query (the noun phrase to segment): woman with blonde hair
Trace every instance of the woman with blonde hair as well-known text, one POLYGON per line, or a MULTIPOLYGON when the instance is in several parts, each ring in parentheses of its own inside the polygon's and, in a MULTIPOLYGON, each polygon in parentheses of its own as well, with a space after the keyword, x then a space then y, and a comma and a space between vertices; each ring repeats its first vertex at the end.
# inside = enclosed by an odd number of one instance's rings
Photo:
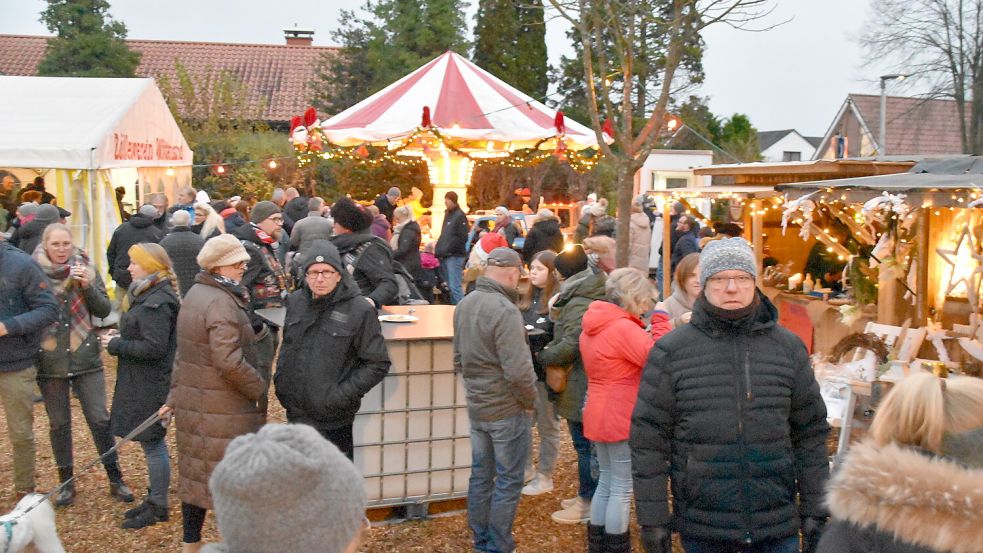
POLYGON ((628 553, 631 549, 629 522, 632 493, 631 451, 628 442, 632 416, 644 366, 654 343, 672 328, 661 304, 655 305, 653 299, 657 296, 653 285, 646 275, 634 268, 621 268, 610 272, 605 283, 606 301, 597 301, 590 304, 583 318, 579 347, 588 381, 586 400, 583 412, 584 436, 595 444, 599 469, 599 479, 591 504, 588 538, 588 553, 628 553))
MULTIPOLYGON (((152 243, 138 243, 129 248, 130 263, 127 269, 133 280, 122 302, 118 336, 104 335, 103 340, 108 353, 118 358, 117 377, 110 416, 110 426, 114 435, 124 437, 160 409, 167 399, 176 348, 176 322, 180 306, 177 280, 166 252, 160 245, 152 243)), ((147 497, 141 505, 124 513, 123 528, 131 529, 142 528, 168 519, 167 501, 170 478, 170 469, 165 439, 166 427, 155 423, 133 439, 141 444, 147 462, 149 489, 147 497)))
POLYGON ((206 241, 214 237, 226 232, 224 218, 220 215, 207 203, 198 203, 194 205, 194 223, 190 229, 203 237, 206 241))
MULTIPOLYGON (((59 303, 59 319, 42 333, 41 349, 37 357, 38 382, 49 419, 49 434, 60 483, 73 478, 73 449, 70 389, 74 391, 99 454, 104 454, 115 446, 106 405, 105 381, 100 345, 93 318, 109 316, 111 306, 102 277, 85 252, 74 245, 71 230, 62 223, 52 223, 44 229, 40 245, 33 253, 33 257, 49 279, 59 303)), ((110 495, 122 501, 133 502, 134 496, 124 483, 117 454, 113 453, 102 460, 110 483, 110 495)), ((53 500, 59 507, 74 503, 76 492, 75 480, 61 488, 53 500)))
POLYGON ((978 553, 983 550, 983 380, 966 376, 943 379, 928 373, 920 373, 904 379, 887 395, 877 410, 868 440, 852 447, 842 467, 829 482, 827 501, 832 518, 819 543, 817 551, 821 553, 901 552, 906 553, 978 553))

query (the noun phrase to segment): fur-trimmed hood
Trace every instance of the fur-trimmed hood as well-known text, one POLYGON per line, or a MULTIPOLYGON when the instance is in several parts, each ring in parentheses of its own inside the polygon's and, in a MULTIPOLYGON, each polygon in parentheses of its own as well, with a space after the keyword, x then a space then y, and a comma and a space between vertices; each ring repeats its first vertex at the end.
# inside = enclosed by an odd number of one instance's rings
POLYGON ((931 552, 948 553, 983 553, 983 470, 969 467, 944 458, 930 456, 911 448, 890 445, 881 447, 869 442, 854 445, 842 469, 830 480, 827 501, 834 521, 844 521, 862 529, 878 532, 931 552))

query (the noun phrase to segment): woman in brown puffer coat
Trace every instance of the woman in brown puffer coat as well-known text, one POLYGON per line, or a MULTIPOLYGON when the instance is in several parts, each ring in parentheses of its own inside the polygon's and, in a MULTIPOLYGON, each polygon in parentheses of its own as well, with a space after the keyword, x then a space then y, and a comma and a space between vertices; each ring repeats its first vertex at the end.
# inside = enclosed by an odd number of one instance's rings
POLYGON ((214 508, 208 486, 209 477, 223 456, 227 445, 237 436, 256 431, 264 425, 266 417, 266 395, 269 377, 256 370, 255 336, 248 314, 248 295, 239 284, 249 259, 248 253, 235 237, 225 234, 208 240, 197 258, 204 271, 198 274, 184 301, 185 306, 178 319, 177 356, 167 406, 161 411, 173 410, 176 419, 179 475, 179 494, 182 504, 184 552, 200 549, 201 531, 206 510, 214 508))

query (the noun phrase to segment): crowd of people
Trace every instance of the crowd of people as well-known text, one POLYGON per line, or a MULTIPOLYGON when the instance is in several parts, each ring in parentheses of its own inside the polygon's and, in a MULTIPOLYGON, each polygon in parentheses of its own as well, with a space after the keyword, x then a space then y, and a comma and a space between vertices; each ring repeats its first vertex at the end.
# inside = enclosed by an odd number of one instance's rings
MULTIPOLYGON (((454 304, 454 367, 464 380, 470 424, 472 457, 466 516, 476 552, 514 552, 512 528, 521 497, 551 494, 564 426, 576 451, 577 494, 560 500, 550 518, 558 524, 584 524, 588 553, 630 552, 632 502, 646 553, 670 553, 675 532, 686 552, 978 551, 983 415, 983 381, 922 375, 904 380, 878 407, 870 441, 857 447, 830 481, 826 411, 804 344, 778 324, 777 309, 755 285, 758 269, 749 244, 724 225, 705 235, 681 206, 673 206, 672 295, 661 299, 648 272, 648 248, 655 216, 645 197, 632 202, 630 266, 617 268, 615 230, 603 198, 587 200, 575 245, 565 247, 557 218, 541 209, 521 248, 515 242, 521 231, 505 207, 495 211, 495 225, 473 230, 452 191, 443 198, 447 210, 437 242, 424 245, 419 190, 406 199, 393 187, 366 206, 344 196, 332 203, 279 188, 267 201, 215 200, 186 187, 171 207, 165 195, 153 195, 114 232, 105 256, 119 295, 115 306, 89 252, 75 246, 79 241, 51 203, 24 202, 15 211, 17 239, 0 242, 0 389, 13 455, 15 493, 34 491, 33 395, 39 385, 47 414, 59 482, 74 476, 70 397, 76 395, 98 452, 105 455, 121 437, 139 442, 147 464, 147 495, 120 520, 124 529, 140 529, 168 519, 171 470, 166 434, 174 421, 184 552, 251 551, 262 545, 288 550, 356 552, 364 527, 365 493, 354 465, 353 422, 363 396, 385 377, 391 365, 376 309, 401 302, 440 301, 454 304), (102 351, 117 359, 115 391, 107 409, 102 351), (202 526, 211 509, 226 543, 202 545, 202 526), (266 424, 270 385, 290 424, 266 424), (120 314, 117 332, 100 328, 114 307, 120 314)), ((113 497, 134 503, 114 452, 101 457, 113 497)), ((78 489, 69 481, 52 498, 59 507, 73 504, 78 489)))

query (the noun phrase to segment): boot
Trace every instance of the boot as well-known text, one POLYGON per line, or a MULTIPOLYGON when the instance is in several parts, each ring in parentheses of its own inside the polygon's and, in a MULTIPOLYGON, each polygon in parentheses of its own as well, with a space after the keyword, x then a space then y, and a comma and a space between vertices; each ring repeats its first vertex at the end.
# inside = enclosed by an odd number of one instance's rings
POLYGON ((605 553, 605 545, 604 536, 605 538, 604 526, 588 524, 587 539, 587 549, 588 553, 605 553))
POLYGON ((588 521, 590 517, 590 511, 591 503, 590 501, 578 496, 575 502, 569 507, 551 514, 552 521, 562 524, 580 524, 588 521))
POLYGON ((603 536, 604 546, 603 553, 631 553, 631 546, 630 531, 627 531, 622 534, 611 534, 605 533, 603 536))
MULTIPOLYGON (((76 495, 75 482, 73 481, 67 484, 62 486, 54 500, 54 505, 61 507, 72 505, 76 495)), ((58 467, 59 482, 64 483, 73 477, 73 467, 58 467)))
POLYGON ((158 522, 164 522, 168 521, 168 510, 166 506, 160 506, 153 503, 148 500, 145 503, 147 507, 131 518, 126 518, 120 526, 125 529, 137 529, 156 524, 158 522))
POLYGON ((111 496, 125 503, 132 503, 134 500, 134 495, 131 489, 123 482, 123 478, 118 463, 105 464, 105 469, 110 483, 109 490, 111 496))
POLYGON ((198 553, 204 544, 200 541, 193 543, 182 543, 182 553, 198 553))
POLYGON ((149 502, 145 498, 145 500, 135 507, 127 510, 124 513, 124 519, 130 519, 135 517, 139 515, 144 511, 150 508, 149 502))

